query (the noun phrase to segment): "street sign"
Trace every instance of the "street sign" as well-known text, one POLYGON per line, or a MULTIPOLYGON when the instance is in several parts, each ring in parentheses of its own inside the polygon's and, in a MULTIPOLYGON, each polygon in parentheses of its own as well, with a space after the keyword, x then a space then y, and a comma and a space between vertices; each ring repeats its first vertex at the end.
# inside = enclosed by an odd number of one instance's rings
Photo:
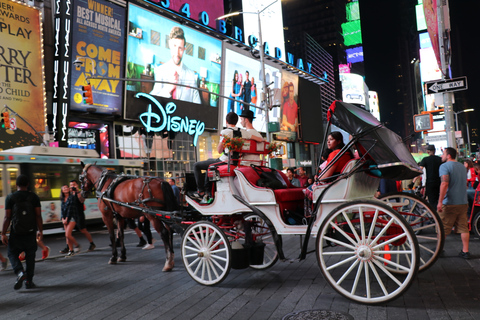
POLYGON ((468 89, 467 81, 467 77, 458 77, 460 78, 451 79, 440 81, 426 82, 425 85, 427 90, 427 94, 431 94, 447 92, 451 92, 464 90, 468 89))
POLYGON ((439 135, 428 135, 425 137, 425 141, 429 143, 432 142, 446 141, 447 140, 447 136, 446 134, 443 134, 439 135))

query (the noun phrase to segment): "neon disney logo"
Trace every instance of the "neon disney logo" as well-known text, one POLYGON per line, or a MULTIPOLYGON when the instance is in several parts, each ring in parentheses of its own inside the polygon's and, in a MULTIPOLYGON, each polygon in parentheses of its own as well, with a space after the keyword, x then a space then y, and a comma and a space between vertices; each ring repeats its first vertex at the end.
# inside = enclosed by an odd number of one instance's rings
POLYGON ((152 111, 152 104, 149 104, 147 112, 140 114, 139 119, 144 126, 147 132, 160 132, 165 130, 175 132, 184 132, 194 136, 192 141, 195 147, 197 144, 198 138, 204 131, 205 127, 205 123, 194 119, 189 119, 188 117, 182 118, 178 116, 172 116, 176 109, 175 103, 171 102, 167 103, 165 108, 153 97, 151 95, 143 93, 137 93, 134 97, 139 98, 144 97, 152 102, 156 105, 160 113, 156 113, 152 111))

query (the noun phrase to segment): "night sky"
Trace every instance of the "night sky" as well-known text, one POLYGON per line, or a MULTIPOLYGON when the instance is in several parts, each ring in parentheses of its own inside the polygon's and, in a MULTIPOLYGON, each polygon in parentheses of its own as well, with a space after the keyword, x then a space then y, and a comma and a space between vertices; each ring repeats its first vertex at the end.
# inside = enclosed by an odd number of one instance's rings
MULTIPOLYGON (((399 39, 400 13, 399 6, 414 5, 416 1, 407 0, 391 1, 360 0, 361 7, 362 33, 364 49, 366 82, 370 90, 377 91, 379 95, 382 121, 387 122, 387 126, 396 132, 403 126, 402 119, 402 110, 395 109, 395 97, 397 88, 392 80, 395 74, 395 63, 392 63, 398 55, 399 45, 399 39)), ((477 64, 478 57, 480 53, 480 43, 478 39, 480 0, 456 0, 449 1, 451 22, 452 56, 452 78, 467 76, 469 90, 455 92, 454 112, 470 108, 476 108, 475 112, 459 114, 459 122, 467 120, 471 129, 471 139, 480 143, 478 119, 480 119, 480 100, 477 93, 480 89, 480 69, 477 64)), ((411 36, 415 37, 416 27, 411 29, 411 36)))

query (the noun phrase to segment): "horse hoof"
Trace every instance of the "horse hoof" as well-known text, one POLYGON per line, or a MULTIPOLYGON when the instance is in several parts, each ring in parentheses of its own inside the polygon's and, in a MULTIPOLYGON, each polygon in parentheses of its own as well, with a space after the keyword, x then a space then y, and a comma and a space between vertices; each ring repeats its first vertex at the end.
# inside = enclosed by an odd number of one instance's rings
POLYGON ((117 260, 110 259, 108 263, 109 264, 116 264, 117 262, 117 260))
POLYGON ((162 272, 168 272, 172 271, 173 267, 169 266, 165 266, 162 270, 162 272))

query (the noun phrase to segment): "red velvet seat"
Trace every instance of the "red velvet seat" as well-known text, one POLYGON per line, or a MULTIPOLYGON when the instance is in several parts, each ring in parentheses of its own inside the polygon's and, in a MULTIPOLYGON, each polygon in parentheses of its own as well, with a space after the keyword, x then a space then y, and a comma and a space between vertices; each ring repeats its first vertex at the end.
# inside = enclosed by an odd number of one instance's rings
POLYGON ((208 172, 208 176, 211 177, 213 176, 213 172, 215 169, 219 172, 220 176, 220 177, 224 177, 235 176, 235 174, 234 169, 238 167, 230 164, 230 170, 228 164, 223 164, 219 165, 220 163, 217 164, 213 164, 209 166, 208 172))

